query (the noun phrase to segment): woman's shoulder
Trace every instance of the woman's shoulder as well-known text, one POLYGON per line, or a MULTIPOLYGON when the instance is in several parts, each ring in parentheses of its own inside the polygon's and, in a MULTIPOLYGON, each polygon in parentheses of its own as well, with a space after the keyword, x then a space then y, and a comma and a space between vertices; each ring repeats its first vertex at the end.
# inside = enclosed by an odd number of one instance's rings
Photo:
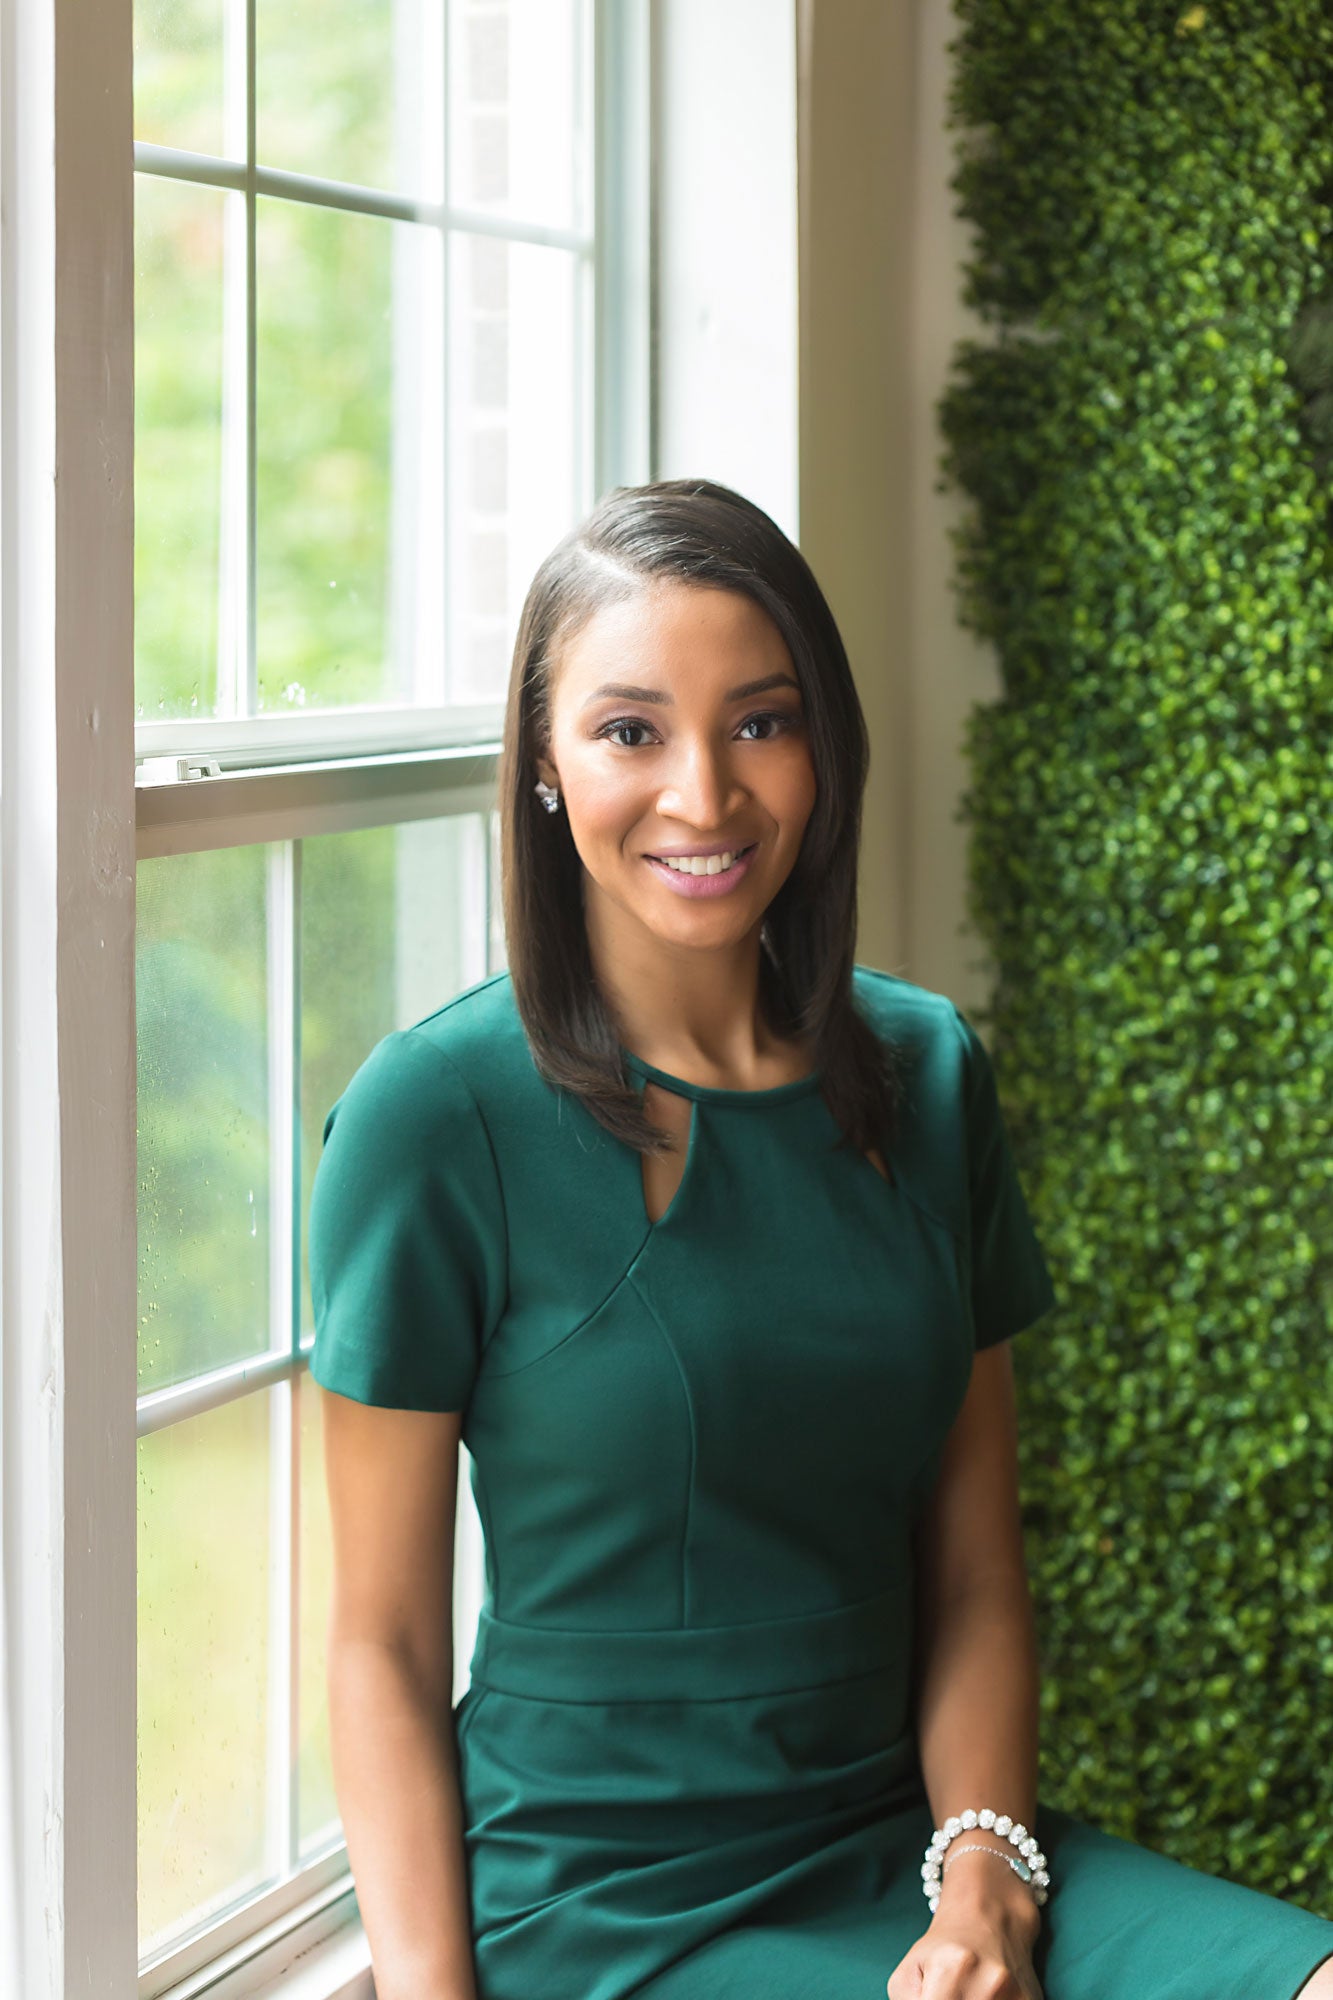
POLYGON ((854 969, 854 992, 859 1010, 894 1053, 903 1088, 902 1111, 896 1142, 897 1156, 934 1213, 959 1225, 961 1182, 967 1157, 990 1144, 989 1127, 1000 1121, 993 1068, 986 1047, 965 1014, 948 995, 878 969, 858 964, 854 969))
POLYGON ((391 1030, 372 1046, 327 1114, 308 1208, 307 1243, 316 1337, 311 1366, 315 1381, 356 1400, 396 1407, 452 1411, 464 1408, 484 1345, 503 1313, 508 1288, 508 1221, 491 1135, 466 1072, 451 1056, 452 1035, 433 1038, 430 1015, 421 1023, 391 1030))
POLYGON ((336 1123, 373 1124, 396 1135, 399 1144, 407 1144, 414 1132, 431 1144, 438 1143, 441 1119, 447 1119, 455 1132, 469 1123, 481 1123, 485 1100, 504 1088, 504 1078, 521 1079, 523 1057, 532 1068, 514 1004, 507 971, 477 981, 410 1025, 388 1031, 370 1047, 326 1115, 324 1134, 326 1144, 336 1123))
POLYGON ((894 1044, 902 1055, 914 1060, 936 1048, 958 1050, 960 1011, 947 995, 867 964, 858 963, 853 966, 853 997, 861 1014, 882 1038, 894 1044))
POLYGON ((474 1092, 518 1087, 536 1072, 516 1003, 511 973, 506 968, 471 983, 403 1031, 465 1079, 474 1092))

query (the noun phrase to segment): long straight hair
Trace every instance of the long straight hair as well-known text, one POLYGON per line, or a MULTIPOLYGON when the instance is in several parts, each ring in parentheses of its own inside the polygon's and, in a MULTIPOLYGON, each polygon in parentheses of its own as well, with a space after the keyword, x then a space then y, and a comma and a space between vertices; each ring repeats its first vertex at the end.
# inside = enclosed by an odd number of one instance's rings
POLYGON ((845 648, 825 597, 802 554, 766 512, 734 490, 704 479, 675 479, 613 489, 543 560, 528 590, 516 635, 499 772, 503 911, 512 988, 535 1064, 548 1083, 579 1098, 606 1130, 641 1153, 671 1150, 676 1140, 649 1119, 623 1065, 617 1028, 594 977, 583 909, 581 861, 565 813, 548 814, 535 790, 538 757, 549 755, 553 682, 562 649, 600 609, 665 580, 743 593, 762 607, 785 641, 801 688, 816 784, 815 801, 793 869, 767 908, 761 929, 760 1006, 773 1034, 812 1039, 824 1098, 847 1143, 863 1152, 887 1146, 895 1128, 903 1076, 897 1049, 861 1016, 853 999, 859 839, 870 743, 845 648))

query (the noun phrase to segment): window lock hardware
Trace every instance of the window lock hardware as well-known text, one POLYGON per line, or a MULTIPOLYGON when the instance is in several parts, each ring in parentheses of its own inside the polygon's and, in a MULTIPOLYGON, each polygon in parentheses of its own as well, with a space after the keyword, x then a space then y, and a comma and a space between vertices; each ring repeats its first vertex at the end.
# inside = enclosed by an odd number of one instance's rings
POLYGON ((145 756, 136 771, 136 785, 155 785, 187 782, 202 778, 222 776, 218 760, 202 756, 174 755, 145 756))

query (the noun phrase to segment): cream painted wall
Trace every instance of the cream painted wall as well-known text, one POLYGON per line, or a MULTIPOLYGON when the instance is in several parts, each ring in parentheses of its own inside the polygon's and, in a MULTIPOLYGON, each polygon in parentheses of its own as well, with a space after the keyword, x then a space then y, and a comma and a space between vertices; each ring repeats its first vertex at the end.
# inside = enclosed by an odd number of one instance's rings
POLYGON ((947 42, 957 30, 949 0, 799 0, 800 212, 800 468, 802 543, 844 632, 872 735, 872 757, 863 828, 859 957, 966 1003, 984 998, 991 978, 975 934, 964 932, 967 830, 954 819, 966 777, 961 737, 968 706, 999 691, 993 656, 957 625, 949 580, 953 556, 947 528, 960 514, 959 498, 935 494, 940 443, 935 412, 955 340, 982 327, 958 302, 967 230, 952 214, 950 133, 946 131, 947 42))
POLYGON ((828 598, 846 643, 872 739, 870 775, 863 810, 858 959, 911 977, 907 867, 911 830, 910 744, 912 679, 910 671, 909 288, 911 282, 914 126, 911 7, 874 0, 798 0, 800 359, 800 510, 803 549, 828 598))
POLYGON ((966 1004, 986 999, 994 976, 989 954, 964 917, 968 829, 954 818, 967 777, 961 736, 970 705, 997 699, 1001 686, 994 650, 958 625, 949 580, 954 560, 947 530, 964 512, 960 495, 935 493, 941 447, 935 407, 947 381, 951 352, 960 337, 989 338, 983 322, 960 304, 962 260, 967 253, 972 229, 953 214, 954 197, 948 185, 956 135, 945 128, 950 61, 945 45, 959 30, 950 0, 916 0, 914 75, 917 114, 914 165, 909 399, 911 408, 910 497, 911 576, 909 658, 911 685, 910 765, 912 780, 906 870, 911 977, 966 1004))

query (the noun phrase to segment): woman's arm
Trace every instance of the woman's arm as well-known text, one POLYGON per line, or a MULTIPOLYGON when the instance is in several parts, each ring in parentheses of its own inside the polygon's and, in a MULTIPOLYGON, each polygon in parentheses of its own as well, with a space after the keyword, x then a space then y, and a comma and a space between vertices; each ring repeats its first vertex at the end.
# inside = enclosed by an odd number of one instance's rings
POLYGON ((326 1480, 333 1530, 334 1582, 328 1629, 328 1692, 334 1782, 363 1924, 370 1944, 378 2000, 476 2000, 461 1804, 452 1720, 452 1590, 460 1414, 379 1408, 321 1390, 326 1480))
MULTIPOLYGON (((918 1732, 922 1769, 936 1825, 970 1807, 990 1806, 1033 1831, 1037 1804, 1039 1687, 1036 1635, 1022 1539, 1017 1452, 1017 1424, 1009 1341, 1001 1341, 975 1354, 969 1389, 944 1447, 938 1479, 918 1525, 916 1546, 918 1732)), ((1035 1940, 1041 1917, 1030 1886, 985 1853, 951 1851, 936 1914, 975 1913, 1014 1934, 1035 1940)), ((956 1846, 975 1843, 1012 1854, 1015 1849, 1000 1835, 978 1828, 960 1836, 956 1846)))

